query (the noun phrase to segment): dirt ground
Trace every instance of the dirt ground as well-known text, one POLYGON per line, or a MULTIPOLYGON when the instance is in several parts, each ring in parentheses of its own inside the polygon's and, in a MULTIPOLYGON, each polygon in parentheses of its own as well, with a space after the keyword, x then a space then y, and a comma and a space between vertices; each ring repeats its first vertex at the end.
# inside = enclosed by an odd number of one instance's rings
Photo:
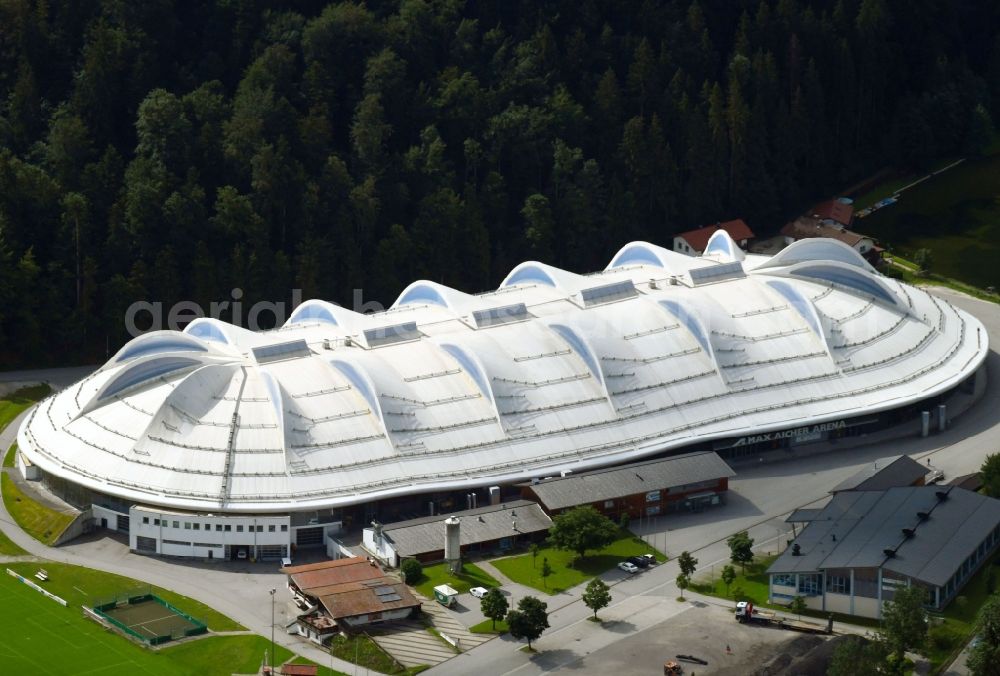
POLYGON ((798 654, 823 641, 822 637, 810 637, 794 632, 753 625, 748 626, 736 622, 731 610, 713 605, 702 605, 588 655, 582 663, 571 668, 587 673, 618 674, 662 674, 663 662, 680 654, 692 655, 707 661, 708 666, 680 661, 686 676, 746 676, 757 671, 783 653, 798 654))

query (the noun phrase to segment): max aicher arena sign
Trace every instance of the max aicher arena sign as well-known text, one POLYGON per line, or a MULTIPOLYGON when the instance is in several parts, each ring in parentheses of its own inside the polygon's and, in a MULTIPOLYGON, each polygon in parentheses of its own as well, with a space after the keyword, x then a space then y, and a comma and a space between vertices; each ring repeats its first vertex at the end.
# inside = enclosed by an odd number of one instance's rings
POLYGON ((781 439, 800 439, 805 438, 814 439, 827 432, 843 429, 847 427, 846 421, 840 419, 839 421, 823 423, 793 429, 743 437, 737 440, 732 447, 736 447, 781 439))

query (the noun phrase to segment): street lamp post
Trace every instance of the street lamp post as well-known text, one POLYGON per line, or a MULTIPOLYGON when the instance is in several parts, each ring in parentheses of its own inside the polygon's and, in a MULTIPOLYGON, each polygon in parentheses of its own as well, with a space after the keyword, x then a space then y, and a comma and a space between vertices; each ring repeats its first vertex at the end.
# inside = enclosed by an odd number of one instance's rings
POLYGON ((269 592, 271 599, 271 657, 270 659, 271 673, 274 674, 274 653, 275 649, 274 642, 274 597, 276 592, 276 588, 271 588, 269 592))

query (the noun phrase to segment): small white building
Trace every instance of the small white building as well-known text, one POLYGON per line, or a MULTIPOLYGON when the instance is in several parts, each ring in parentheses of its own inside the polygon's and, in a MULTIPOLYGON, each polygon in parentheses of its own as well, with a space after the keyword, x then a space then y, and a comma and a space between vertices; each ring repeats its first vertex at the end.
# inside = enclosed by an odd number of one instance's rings
POLYGON ((148 507, 132 506, 129 511, 129 545, 132 552, 189 557, 234 559, 277 560, 289 556, 293 532, 288 515, 271 515, 249 516, 201 514, 152 509, 148 507))

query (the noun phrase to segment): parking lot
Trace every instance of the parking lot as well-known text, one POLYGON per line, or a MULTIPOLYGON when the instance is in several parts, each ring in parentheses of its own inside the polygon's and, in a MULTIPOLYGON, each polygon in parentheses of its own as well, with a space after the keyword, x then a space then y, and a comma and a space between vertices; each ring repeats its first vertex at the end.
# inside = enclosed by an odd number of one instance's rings
POLYGON ((725 608, 694 603, 693 607, 651 627, 623 638, 587 655, 574 663, 562 664, 562 668, 577 670, 584 666, 587 673, 603 673, 662 674, 663 662, 680 654, 691 655, 707 661, 708 665, 679 661, 686 674, 749 674, 779 654, 794 640, 803 636, 797 633, 753 625, 749 626, 736 622, 731 611, 725 608))

